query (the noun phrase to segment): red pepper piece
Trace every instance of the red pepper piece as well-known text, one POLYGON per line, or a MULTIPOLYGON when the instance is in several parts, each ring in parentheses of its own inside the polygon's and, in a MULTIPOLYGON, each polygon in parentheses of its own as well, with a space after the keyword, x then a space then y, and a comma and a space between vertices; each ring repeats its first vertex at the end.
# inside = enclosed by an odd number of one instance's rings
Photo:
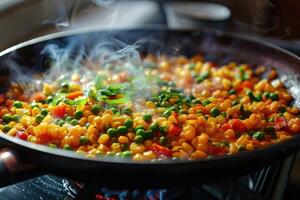
POLYGON ((18 132, 18 137, 23 140, 27 140, 28 136, 26 133, 22 132, 18 132))
POLYGON ((85 94, 81 91, 74 91, 76 92, 72 92, 66 95, 67 98, 70 99, 74 100, 75 99, 78 97, 82 96, 85 94))
POLYGON ((228 150, 226 148, 222 147, 218 147, 212 146, 214 147, 210 147, 209 152, 209 154, 214 155, 224 155, 228 153, 228 150))
POLYGON ((247 80, 246 80, 242 82, 236 87, 236 89, 239 93, 240 92, 244 90, 245 88, 252 89, 253 89, 253 83, 251 81, 247 80))
POLYGON ((175 124, 171 124, 173 125, 170 125, 168 132, 169 135, 174 136, 178 136, 182 131, 182 129, 178 126, 175 124))
POLYGON ((274 127, 275 127, 277 131, 282 130, 287 128, 287 122, 284 116, 277 116, 276 118, 275 116, 274 123, 274 127))
POLYGON ((59 105, 53 108, 53 110, 51 112, 54 117, 55 117, 63 118, 65 116, 66 112, 66 105, 62 104, 60 105, 59 105))
POLYGON ((241 120, 237 119, 233 119, 231 122, 232 129, 235 131, 241 132, 245 132, 247 129, 247 127, 241 120))
POLYGON ((220 128, 221 130, 225 131, 232 128, 230 124, 229 123, 226 123, 222 124, 220 128))
POLYGON ((152 152, 159 156, 160 155, 165 155, 163 156, 171 157, 173 152, 168 148, 155 143, 153 143, 151 147, 152 152))
POLYGON ((193 107, 193 108, 195 111, 200 110, 202 114, 208 114, 209 112, 208 108, 207 108, 200 104, 198 104, 193 107))

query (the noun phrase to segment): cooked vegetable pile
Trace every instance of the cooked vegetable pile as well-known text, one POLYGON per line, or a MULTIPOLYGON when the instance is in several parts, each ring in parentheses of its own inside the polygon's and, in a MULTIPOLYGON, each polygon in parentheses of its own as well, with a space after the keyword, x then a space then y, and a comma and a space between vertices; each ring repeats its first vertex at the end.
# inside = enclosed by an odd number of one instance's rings
POLYGON ((81 76, 75 72, 68 78, 61 78, 54 82, 44 83, 43 90, 27 96, 19 85, 13 84, 9 92, 0 96, 0 130, 5 134, 35 143, 48 145, 49 147, 75 151, 91 157, 100 156, 111 156, 128 157, 138 161, 164 159, 199 159, 213 156, 237 153, 241 151, 252 151, 287 139, 300 132, 299 109, 291 105, 292 97, 277 77, 277 72, 273 69, 260 66, 254 68, 246 64, 229 63, 220 67, 211 62, 205 62, 201 56, 197 55, 189 59, 181 56, 175 57, 156 57, 149 55, 143 59, 142 76, 138 75, 141 82, 136 81, 137 75, 126 70, 117 70, 113 67, 102 68, 89 77, 81 76))

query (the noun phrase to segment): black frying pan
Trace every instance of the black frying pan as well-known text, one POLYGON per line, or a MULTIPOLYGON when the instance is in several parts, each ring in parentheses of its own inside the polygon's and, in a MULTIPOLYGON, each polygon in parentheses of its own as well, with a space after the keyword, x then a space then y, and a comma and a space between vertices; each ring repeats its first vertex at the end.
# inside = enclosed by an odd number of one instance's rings
MULTIPOLYGON (((203 31, 183 31, 160 29, 138 29, 136 30, 104 30, 75 31, 45 36, 15 46, 0 53, 1 90, 6 90, 9 80, 9 62, 12 60, 22 66, 27 66, 26 70, 41 71, 46 70, 49 57, 40 53, 47 44, 56 44, 60 47, 66 47, 72 41, 76 40, 76 46, 71 56, 76 55, 76 50, 83 49, 88 53, 99 40, 109 40, 116 38, 128 44, 132 44, 140 40, 144 41, 139 50, 143 53, 147 53, 190 56, 197 53, 202 53, 206 59, 222 64, 230 61, 275 67, 278 71, 281 78, 285 80, 286 87, 292 88, 294 98, 299 100, 300 96, 296 89, 300 90, 300 61, 298 57, 277 47, 234 34, 226 34, 222 32, 209 30, 203 31)), ((298 150, 300 145, 300 135, 296 135, 293 139, 251 152, 243 152, 232 155, 193 161, 166 161, 158 163, 138 163, 123 159, 106 157, 94 158, 87 158, 72 152, 48 147, 19 140, 0 133, 0 143, 17 151, 25 161, 28 160, 41 169, 66 176, 71 176, 80 180, 89 179, 107 181, 106 183, 125 183, 135 185, 139 184, 157 186, 161 184, 175 185, 188 183, 192 184, 244 174, 262 168, 285 158, 298 150)))

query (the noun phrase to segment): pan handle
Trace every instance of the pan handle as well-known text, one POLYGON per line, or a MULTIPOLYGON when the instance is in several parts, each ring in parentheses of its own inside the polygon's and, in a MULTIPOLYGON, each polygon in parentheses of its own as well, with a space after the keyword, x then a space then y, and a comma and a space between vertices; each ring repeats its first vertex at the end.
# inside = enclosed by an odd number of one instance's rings
POLYGON ((7 148, 5 148, 0 151, 0 185, 2 185, 6 184, 10 182, 11 176, 16 170, 19 162, 18 159, 18 154, 13 149, 7 148))

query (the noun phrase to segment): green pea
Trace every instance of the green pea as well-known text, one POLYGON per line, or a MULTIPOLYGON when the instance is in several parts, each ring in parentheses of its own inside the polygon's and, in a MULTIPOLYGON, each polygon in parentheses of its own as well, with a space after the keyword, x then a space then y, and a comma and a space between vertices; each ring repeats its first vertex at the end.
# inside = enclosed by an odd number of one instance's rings
POLYGON ((18 101, 15 101, 13 104, 14 107, 17 108, 22 108, 23 105, 22 102, 18 101))
POLYGON ((61 119, 58 123, 59 126, 63 126, 65 122, 62 120, 61 119))
POLYGON ((117 128, 117 132, 120 134, 125 134, 129 131, 128 130, 126 126, 120 126, 117 128))
POLYGON ((198 83, 201 83, 204 79, 202 76, 198 76, 196 79, 197 84, 198 83))
POLYGON ((143 120, 148 123, 152 121, 152 115, 150 114, 144 114, 143 116, 143 120))
POLYGON ((71 125, 74 126, 78 125, 78 120, 76 119, 72 119, 70 122, 71 125))
POLYGON ((252 91, 247 91, 246 95, 247 93, 247 96, 249 96, 251 100, 256 100, 256 98, 253 93, 252 91))
POLYGON ((133 124, 133 120, 131 119, 127 119, 126 121, 125 119, 124 126, 125 124, 126 128, 130 129, 128 128, 132 128, 133 124))
POLYGON ((279 99, 279 98, 278 94, 274 93, 271 93, 270 95, 270 99, 273 101, 275 101, 279 99))
POLYGON ((11 130, 11 127, 7 125, 5 125, 2 130, 5 134, 6 133, 10 130, 11 130))
POLYGON ((218 108, 212 108, 210 114, 211 112, 211 116, 216 117, 220 114, 220 112, 218 108))
POLYGON ((143 139, 146 134, 146 131, 142 129, 138 129, 136 132, 136 135, 139 135, 143 137, 143 139))
POLYGON ((166 126, 161 126, 160 129, 159 129, 162 134, 164 134, 168 132, 168 127, 166 126))
POLYGON ((258 131, 254 133, 252 137, 255 139, 260 140, 262 140, 264 138, 265 134, 264 132, 258 131))
POLYGON ((68 117, 65 117, 65 121, 67 122, 71 122, 72 119, 74 119, 70 116, 66 116, 68 117))
POLYGON ((8 123, 12 121, 13 119, 11 115, 9 114, 5 114, 2 119, 2 120, 4 123, 8 123))
POLYGON ((123 108, 121 113, 123 114, 130 115, 132 114, 132 110, 130 108, 126 107, 124 108, 123 108))
POLYGON ((210 104, 212 102, 209 100, 204 100, 202 103, 203 106, 206 106, 210 104))
POLYGON ((94 114, 98 114, 99 113, 101 109, 100 105, 96 104, 94 105, 93 106, 91 110, 92 113, 94 114))
POLYGON ((44 116, 47 116, 48 112, 48 110, 46 109, 42 109, 40 113, 41 114, 44 116))
POLYGON ((107 134, 111 137, 110 138, 118 136, 117 135, 117 130, 114 128, 110 128, 107 130, 107 134))
POLYGON ((264 91, 263 96, 268 99, 269 97, 270 99, 270 93, 269 92, 265 92, 264 91))
POLYGON ((139 135, 136 135, 134 139, 134 142, 138 144, 139 144, 143 143, 144 139, 143 136, 139 135))
POLYGON ((147 140, 148 139, 152 139, 154 137, 154 133, 151 131, 146 131, 144 135, 144 139, 147 140))
POLYGON ((223 117, 227 117, 227 112, 221 112, 221 114, 223 117))
POLYGON ((63 148, 66 150, 72 150, 71 146, 67 144, 65 144, 63 148))
POLYGON ((135 130, 136 132, 140 129, 144 130, 144 127, 141 125, 140 125, 136 127, 135 130))
POLYGON ((130 151, 124 151, 121 153, 121 157, 131 157, 132 156, 132 152, 130 151))
POLYGON ((13 117, 12 115, 12 121, 18 121, 19 120, 19 116, 18 115, 14 115, 13 117))
POLYGON ((257 102, 262 101, 262 95, 261 94, 257 94, 255 97, 255 101, 259 101, 257 102))
POLYGON ((161 138, 160 136, 159 143, 162 145, 166 145, 168 141, 166 137, 162 136, 161 138))
POLYGON ((89 140, 87 136, 81 136, 80 139, 80 144, 83 145, 87 143, 88 143, 89 140))
POLYGON ((153 132, 155 132, 159 130, 159 126, 158 123, 152 123, 149 128, 151 128, 149 129, 153 132))
POLYGON ((83 115, 83 111, 79 110, 75 112, 74 116, 76 119, 80 119, 83 115))
POLYGON ((43 121, 44 117, 43 115, 39 114, 35 117, 35 119, 37 123, 41 123, 43 121))
POLYGON ((228 92, 231 96, 232 95, 236 94, 236 90, 232 89, 228 92))

